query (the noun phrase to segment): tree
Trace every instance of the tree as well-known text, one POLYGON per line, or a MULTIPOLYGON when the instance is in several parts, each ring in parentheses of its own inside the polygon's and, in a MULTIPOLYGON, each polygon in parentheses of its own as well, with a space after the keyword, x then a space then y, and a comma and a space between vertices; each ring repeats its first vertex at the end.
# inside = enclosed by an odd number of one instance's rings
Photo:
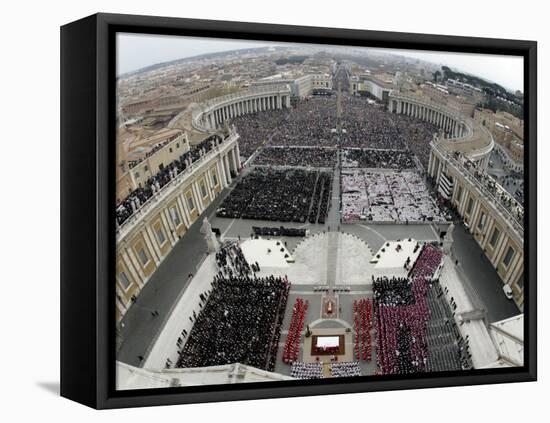
POLYGON ((450 79, 454 79, 455 75, 455 74, 450 68, 446 66, 442 66, 443 76, 445 80, 450 79))
POLYGON ((433 77, 434 82, 437 83, 439 78, 440 78, 441 74, 442 73, 438 70, 434 72, 433 77))

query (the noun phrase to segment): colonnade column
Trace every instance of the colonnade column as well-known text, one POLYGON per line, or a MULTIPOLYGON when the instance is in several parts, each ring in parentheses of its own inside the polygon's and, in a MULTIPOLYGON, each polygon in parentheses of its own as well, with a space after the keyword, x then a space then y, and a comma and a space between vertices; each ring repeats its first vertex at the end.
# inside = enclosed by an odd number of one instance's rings
POLYGON ((240 155, 240 151, 238 141, 235 146, 236 156, 237 163, 238 167, 238 169, 240 169, 242 165, 240 155))
POLYGON ((223 170, 223 165, 222 160, 217 160, 216 163, 217 172, 219 176, 221 188, 223 189, 223 188, 227 187, 227 182, 224 169, 223 170))
POLYGON ((441 173, 443 164, 442 160, 438 160, 438 166, 436 176, 436 186, 439 182, 441 173))
POLYGON ((432 176, 432 172, 433 158, 433 150, 430 150, 429 161, 428 167, 427 171, 430 176, 432 176))
POLYGON ((239 166, 238 168, 236 157, 236 152, 234 148, 230 150, 231 159, 233 164, 233 167, 236 175, 238 172, 239 166))
POLYGON ((229 165, 227 154, 226 153, 223 157, 223 162, 225 170, 227 182, 228 185, 230 185, 232 181, 229 165))

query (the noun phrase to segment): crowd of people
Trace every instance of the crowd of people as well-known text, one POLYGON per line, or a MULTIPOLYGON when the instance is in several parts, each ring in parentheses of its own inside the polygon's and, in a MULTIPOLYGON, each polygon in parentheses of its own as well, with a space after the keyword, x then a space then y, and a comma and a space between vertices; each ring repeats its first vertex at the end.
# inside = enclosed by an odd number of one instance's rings
POLYGON ((252 229, 254 235, 264 236, 283 237, 305 237, 307 230, 302 228, 287 228, 283 226, 277 227, 259 227, 253 226, 252 229))
POLYGON ((377 361, 381 374, 406 374, 424 372, 428 370, 429 349, 427 331, 431 314, 427 299, 428 293, 432 283, 432 278, 442 259, 442 252, 434 246, 426 244, 410 272, 408 280, 399 278, 394 281, 387 279, 381 280, 377 279, 373 281, 375 312, 375 321, 377 337, 377 361))
POLYGON ((503 176, 498 180, 504 189, 506 189, 523 207, 524 203, 524 189, 525 185, 524 176, 518 173, 514 172, 503 176))
POLYGON ((332 182, 333 174, 328 172, 320 173, 315 186, 312 202, 309 213, 308 221, 311 223, 317 223, 324 224, 330 207, 330 202, 332 190, 332 182))
POLYGON ((362 299, 353 301, 353 313, 355 333, 354 351, 356 360, 372 361, 372 337, 371 332, 373 328, 373 315, 374 311, 373 307, 373 303, 371 299, 362 299))
MULTIPOLYGON (((291 377, 299 379, 320 379, 324 378, 322 363, 318 362, 312 363, 294 362, 291 367, 290 373, 291 377)), ((361 376, 362 374, 360 366, 358 362, 331 362, 329 365, 330 376, 335 377, 350 377, 361 376)))
POLYGON ((437 128, 431 124, 402 114, 389 113, 383 105, 373 104, 363 97, 344 96, 342 103, 343 112, 342 119, 342 136, 340 142, 340 147, 350 147, 401 150, 411 149, 426 167, 428 162, 430 149, 429 145, 434 133, 438 132, 437 128))
POLYGON ((144 156, 137 160, 130 160, 128 161, 128 165, 129 169, 132 169, 144 160, 150 157, 165 146, 174 141, 175 137, 170 137, 172 138, 169 138, 164 141, 154 145, 150 150, 146 152, 144 156))
POLYGON ((316 96, 295 102, 292 109, 271 110, 244 115, 234 118, 232 122, 235 126, 240 136, 239 144, 241 156, 246 160, 260 147, 265 145, 278 146, 308 146, 313 147, 324 146, 335 147, 337 143, 335 132, 337 122, 336 115, 336 101, 334 96, 316 96))
POLYGON ((413 171, 392 171, 388 172, 376 171, 368 171, 357 169, 343 169, 341 173, 341 209, 343 222, 349 222, 364 220, 375 222, 397 222, 406 223, 429 222, 443 222, 447 219, 432 197, 426 185, 419 175, 413 171))
POLYGON ((215 257, 218 270, 218 276, 231 278, 234 277, 245 277, 250 276, 254 273, 256 268, 259 270, 259 266, 257 263, 249 264, 245 257, 239 244, 235 242, 231 242, 224 245, 216 252, 215 257))
POLYGON ((421 252, 419 256, 411 270, 408 276, 415 278, 424 278, 429 279, 433 277, 434 273, 441 263, 443 255, 442 251, 433 245, 429 244, 424 244, 421 252))
MULTIPOLYGON (((244 115, 234 118, 232 122, 240 135, 239 141, 241 156, 246 160, 261 146, 293 146, 359 148, 394 150, 408 150, 415 154, 426 170, 428 165, 431 142, 435 133, 440 132, 437 126, 419 119, 396 113, 389 113, 383 104, 371 101, 364 97, 345 95, 341 97, 342 109, 341 118, 337 117, 337 103, 336 96, 315 96, 296 101, 291 109, 271 110, 244 115)), ((317 166, 315 157, 303 157, 294 154, 268 150, 260 153, 261 158, 255 162, 262 165, 285 164, 297 166, 317 166)), ((320 157, 319 164, 325 164, 328 160, 320 157)))
POLYGON ((254 165, 287 166, 311 167, 332 168, 335 166, 337 159, 337 150, 333 148, 305 147, 263 147, 258 155, 254 158, 254 165))
POLYGON ((244 177, 224 200, 217 210, 215 215, 222 217, 305 223, 314 213, 318 221, 323 222, 328 212, 330 189, 326 188, 327 183, 331 188, 332 173, 297 169, 256 168, 244 177))
POLYGON ((182 368, 210 366, 239 363, 270 371, 274 370, 279 340, 290 284, 286 278, 271 276, 262 278, 256 277, 222 277, 218 275, 214 279, 212 290, 204 307, 197 316, 186 342, 180 352, 176 367, 182 368))
POLYGON ((130 192, 126 198, 122 200, 118 200, 115 211, 117 224, 121 225, 129 218, 147 201, 162 189, 166 185, 177 177, 181 173, 206 154, 222 142, 223 138, 217 135, 213 135, 203 141, 160 170, 153 176, 152 176, 141 186, 130 192))
MULTIPOLYGON (((387 296, 379 289, 385 290, 383 285, 378 287, 375 291, 375 321, 377 337, 377 361, 381 374, 405 374, 421 372, 425 371, 428 353, 426 339, 426 332, 429 313, 425 297, 427 288, 425 281, 419 278, 412 281, 410 287, 404 288, 412 291, 415 298, 413 304, 397 305, 378 303, 376 297, 383 297, 387 296)), ((401 293, 399 297, 405 297, 407 293, 401 293)))
POLYGON ((394 277, 383 276, 375 278, 373 277, 373 282, 374 298, 377 304, 389 306, 398 306, 414 304, 415 298, 412 289, 412 281, 407 277, 394 277))
POLYGON ((288 116, 290 110, 284 109, 278 110, 271 110, 259 112, 251 114, 242 115, 233 119, 232 123, 234 124, 239 135, 239 148, 240 154, 246 161, 258 148, 267 143, 288 116))
POLYGON ((408 149, 414 153, 426 171, 428 170, 430 151, 430 143, 433 139, 435 134, 440 132, 440 129, 436 126, 430 123, 405 115, 397 115, 402 119, 403 123, 408 129, 409 132, 407 145, 408 149))
POLYGON ((342 168, 375 168, 400 170, 407 169, 414 169, 416 165, 413 154, 409 151, 403 150, 391 150, 369 149, 352 148, 342 150, 342 168))
POLYGON ((336 107, 336 98, 333 96, 323 96, 321 97, 313 97, 298 101, 293 109, 279 126, 273 137, 271 138, 270 145, 275 146, 291 146, 332 147, 337 146, 336 129, 337 124, 336 107))
POLYGON ((507 210, 509 214, 513 217, 515 221, 523 227, 524 221, 524 206, 512 195, 508 191, 495 181, 495 179, 485 172, 478 169, 478 168, 474 162, 463 156, 454 156, 459 159, 465 168, 469 170, 470 175, 480 183, 495 199, 497 204, 507 210))
POLYGON ((283 352, 282 361, 285 363, 292 363, 298 360, 300 346, 301 334, 304 326, 305 318, 309 306, 309 302, 298 297, 295 302, 293 309, 291 320, 284 348, 283 352))
MULTIPOLYGON (((502 164, 495 167, 495 163, 491 160, 488 165, 488 173, 505 189, 523 206, 525 193, 524 191, 525 185, 525 177, 524 173, 509 169, 508 165, 502 164)), ((498 150, 493 150, 493 155, 498 157, 502 155, 498 150)), ((503 159, 499 158, 499 162, 503 159)))
POLYGON ((313 363, 295 362, 291 364, 290 376, 299 379, 319 379, 323 378, 323 368, 321 363, 313 363))
POLYGON ((361 370, 360 366, 358 362, 333 362, 329 364, 330 372, 332 377, 350 377, 361 376, 361 370))

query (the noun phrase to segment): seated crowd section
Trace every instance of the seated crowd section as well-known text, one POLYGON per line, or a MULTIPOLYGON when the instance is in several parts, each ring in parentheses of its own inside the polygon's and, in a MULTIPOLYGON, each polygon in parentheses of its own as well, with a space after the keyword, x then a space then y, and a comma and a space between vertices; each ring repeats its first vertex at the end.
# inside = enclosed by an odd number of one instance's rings
POLYGON ((309 306, 309 302, 301 298, 297 298, 294 305, 290 324, 283 352, 282 361, 285 363, 292 363, 298 360, 300 347, 301 335, 304 326, 305 318, 309 306))
POLYGON ((427 324, 430 317, 430 313, 426 298, 429 287, 429 280, 442 260, 442 253, 434 247, 426 245, 423 249, 413 268, 410 273, 410 278, 378 278, 373 280, 375 319, 375 324, 377 336, 377 362, 380 374, 407 374, 427 371, 428 350, 427 343, 427 324))
POLYGON ((215 215, 222 217, 304 223, 307 221, 324 223, 330 204, 329 200, 332 186, 332 172, 322 172, 299 169, 285 170, 269 168, 256 168, 244 177, 224 200, 217 210, 215 215))
POLYGON ((286 228, 282 226, 278 227, 259 227, 253 226, 252 229, 254 235, 264 236, 285 237, 306 237, 306 229, 296 228, 286 228))
POLYGON ((359 220, 365 220, 375 222, 398 222, 407 223, 430 222, 444 222, 446 219, 439 207, 435 202, 421 177, 415 171, 369 171, 358 169, 343 169, 341 173, 341 198, 342 222, 353 222, 359 220))
POLYGON ((358 362, 332 362, 329 366, 331 377, 350 377, 361 376, 361 370, 360 366, 358 362))
POLYGON ((287 278, 271 276, 262 278, 248 276, 250 268, 254 266, 247 263, 238 244, 235 243, 221 249, 216 258, 220 272, 215 277, 210 291, 207 296, 205 305, 195 319, 191 318, 193 325, 185 343, 179 352, 179 358, 176 364, 177 368, 200 367, 239 363, 270 371, 275 369, 278 346, 290 285, 287 278))
POLYGON ((353 147, 377 149, 402 150, 409 149, 418 157, 423 166, 427 170, 431 142, 434 134, 438 132, 438 128, 430 123, 404 115, 393 113, 389 113, 383 105, 368 103, 367 98, 344 96, 342 104, 343 111, 342 122, 343 134, 339 145, 344 148, 353 147))
POLYGON ((303 147, 292 147, 274 146, 272 147, 264 147, 256 157, 253 163, 254 165, 263 166, 267 165, 272 166, 285 166, 333 168, 336 164, 337 156, 337 150, 333 148, 303 147))
POLYGON ((356 360, 372 361, 372 337, 371 332, 373 328, 373 315, 374 311, 373 307, 373 303, 371 299, 353 300, 353 313, 355 333, 354 351, 356 360))
POLYGON ((246 259, 238 243, 234 242, 229 242, 217 251, 215 257, 218 270, 218 276, 223 277, 229 277, 238 276, 243 277, 250 276, 253 272, 253 266, 250 265, 246 259))
POLYGON ((130 192, 126 198, 122 200, 118 200, 115 211, 117 224, 121 225, 135 213, 143 204, 157 193, 166 185, 203 156, 209 152, 222 142, 223 138, 217 135, 212 135, 199 144, 195 146, 148 179, 145 184, 130 192))
POLYGON ((365 168, 390 169, 399 170, 416 168, 416 164, 414 160, 414 156, 410 151, 396 150, 387 150, 365 149, 354 148, 352 149, 346 149, 342 150, 342 168, 365 168))
POLYGON ((258 112, 251 114, 242 115, 233 119, 232 122, 235 126, 240 137, 239 142, 240 155, 246 160, 260 147, 266 143, 274 134, 279 126, 284 122, 290 112, 288 109, 281 109, 279 110, 273 110, 258 112))
POLYGON ((268 145, 279 146, 300 146, 323 147, 333 147, 337 145, 337 140, 334 131, 337 125, 336 106, 336 96, 324 97, 313 97, 298 101, 296 105, 288 115, 285 121, 280 124, 268 145))
MULTIPOLYGON (((404 115, 388 112, 382 104, 369 102, 367 98, 344 95, 342 99, 342 116, 338 120, 336 96, 315 96, 298 101, 292 109, 259 112, 234 118, 233 121, 241 137, 239 142, 241 155, 246 161, 260 146, 291 146, 361 148, 410 151, 416 155, 425 169, 427 168, 431 142, 434 134, 438 132, 438 128, 430 123, 404 115)), ((300 157, 270 158, 266 152, 255 164, 287 164, 293 166, 301 166, 303 162, 300 157)))
POLYGON ((319 379, 323 378, 323 368, 321 363, 313 363, 295 362, 291 364, 290 376, 299 379, 319 379))
MULTIPOLYGON (((314 363, 294 362, 291 366, 290 374, 292 378, 303 379, 320 379, 324 378, 323 368, 323 364, 319 362, 314 363)), ((362 375, 360 366, 358 362, 332 362, 328 364, 331 377, 354 377, 362 375)))
POLYGON ((380 374, 405 374, 434 371, 468 369, 472 367, 468 341, 462 338, 454 321, 454 317, 445 298, 438 281, 432 278, 441 264, 443 256, 442 251, 430 244, 425 244, 417 260, 406 278, 373 278, 375 322, 377 337, 377 362, 380 374))

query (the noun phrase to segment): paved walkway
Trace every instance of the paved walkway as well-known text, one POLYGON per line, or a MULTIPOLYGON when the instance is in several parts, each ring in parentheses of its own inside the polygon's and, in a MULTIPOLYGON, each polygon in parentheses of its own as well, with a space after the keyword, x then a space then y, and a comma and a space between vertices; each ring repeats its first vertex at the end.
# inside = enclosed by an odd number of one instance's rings
POLYGON ((457 224, 453 233, 454 242, 452 249, 455 257, 459 263, 458 269, 460 274, 467 279, 466 283, 469 283, 473 290, 487 310, 487 316, 490 323, 505 319, 521 313, 513 300, 508 300, 504 294, 502 289, 503 283, 495 270, 473 237, 462 224, 457 224))
POLYGON ((338 265, 338 261, 340 248, 340 233, 334 231, 328 232, 328 244, 326 252, 326 273, 327 271, 326 282, 330 289, 334 288, 336 284, 336 277, 338 265))
MULTIPOLYGON (((481 319, 473 319, 471 320, 466 320, 462 323, 458 320, 456 320, 458 330, 464 338, 468 337, 469 344, 473 363, 475 368, 479 368, 491 365, 496 362, 498 358, 498 354, 492 342, 485 322, 481 319)), ((471 298, 453 265, 452 259, 445 257, 444 264, 440 280, 442 288, 447 290, 443 296, 450 304, 450 299, 453 298, 457 306, 456 312, 457 318, 461 315, 465 315, 472 311, 475 307, 471 298)))
POLYGON ((206 256, 207 246, 203 236, 200 232, 202 217, 214 213, 222 199, 229 193, 229 188, 222 192, 189 229, 187 233, 179 240, 142 289, 136 301, 127 311, 119 325, 120 347, 117 353, 117 359, 131 365, 138 366, 144 365, 137 356, 146 357, 150 346, 162 328, 182 291, 186 289, 189 283, 188 276, 191 273, 195 274, 199 265, 206 256), (152 311, 158 311, 159 316, 152 317, 152 311))

